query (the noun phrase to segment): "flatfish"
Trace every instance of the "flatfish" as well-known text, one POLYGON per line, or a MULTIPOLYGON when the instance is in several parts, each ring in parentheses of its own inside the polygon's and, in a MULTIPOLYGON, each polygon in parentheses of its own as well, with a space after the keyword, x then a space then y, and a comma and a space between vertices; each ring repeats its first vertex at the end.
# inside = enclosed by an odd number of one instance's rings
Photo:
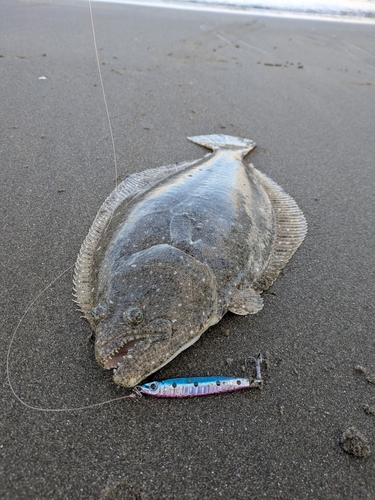
POLYGON ((75 301, 95 332, 95 354, 98 362, 104 369, 113 369, 114 383, 131 388, 166 364, 199 339, 203 332, 216 323, 229 311, 241 315, 254 314, 263 308, 262 292, 269 288, 302 242, 307 230, 306 220, 294 200, 274 182, 242 159, 255 147, 254 141, 225 135, 190 136, 192 142, 210 148, 212 152, 201 159, 147 170, 131 175, 112 192, 101 207, 82 246, 76 262, 74 279, 75 301))

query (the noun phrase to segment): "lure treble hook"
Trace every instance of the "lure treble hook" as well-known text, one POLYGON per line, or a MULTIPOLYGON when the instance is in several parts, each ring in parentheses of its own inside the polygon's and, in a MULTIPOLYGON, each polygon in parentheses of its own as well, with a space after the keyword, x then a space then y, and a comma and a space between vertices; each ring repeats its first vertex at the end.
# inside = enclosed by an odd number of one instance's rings
POLYGON ((259 388, 261 391, 263 388, 263 380, 261 375, 260 364, 263 362, 263 358, 261 353, 259 353, 257 357, 250 356, 245 359, 245 366, 247 369, 247 361, 248 359, 252 359, 255 363, 256 373, 256 378, 251 382, 250 387, 253 388, 259 388))

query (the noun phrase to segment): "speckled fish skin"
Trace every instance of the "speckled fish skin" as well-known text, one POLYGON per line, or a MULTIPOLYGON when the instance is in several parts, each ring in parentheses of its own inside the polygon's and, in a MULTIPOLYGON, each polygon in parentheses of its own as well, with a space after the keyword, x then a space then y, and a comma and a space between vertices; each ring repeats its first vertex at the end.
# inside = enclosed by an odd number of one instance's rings
POLYGON ((243 157, 256 145, 253 141, 220 135, 190 137, 193 142, 212 148, 213 153, 200 160, 149 170, 129 177, 103 204, 83 245, 77 261, 74 282, 78 305, 95 331, 96 341, 95 349, 97 361, 106 369, 114 369, 114 382, 125 387, 132 387, 157 370, 199 339, 202 333, 221 319, 228 310, 241 314, 254 314, 263 307, 261 292, 269 287, 303 240, 306 232, 306 222, 295 202, 272 181, 244 161, 243 157))

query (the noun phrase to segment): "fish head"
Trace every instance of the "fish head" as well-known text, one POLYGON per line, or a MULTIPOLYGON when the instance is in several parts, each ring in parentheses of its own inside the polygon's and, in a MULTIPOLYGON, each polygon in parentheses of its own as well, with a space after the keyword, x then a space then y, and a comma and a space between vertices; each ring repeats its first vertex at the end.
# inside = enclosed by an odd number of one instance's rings
POLYGON ((170 245, 158 245, 134 254, 129 258, 118 259, 111 265, 107 263, 99 278, 100 285, 97 297, 97 303, 92 312, 96 328, 96 338, 95 349, 97 362, 105 369, 114 369, 113 376, 116 384, 127 387, 133 387, 146 377, 166 364, 183 350, 193 344, 210 325, 216 322, 217 299, 215 278, 210 268, 193 257, 170 245))

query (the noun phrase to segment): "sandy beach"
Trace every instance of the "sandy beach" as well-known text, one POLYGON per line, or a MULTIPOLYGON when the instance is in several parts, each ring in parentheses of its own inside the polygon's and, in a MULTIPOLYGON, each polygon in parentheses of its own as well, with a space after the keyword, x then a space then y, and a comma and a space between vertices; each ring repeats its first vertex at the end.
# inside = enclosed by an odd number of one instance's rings
MULTIPOLYGON (((265 308, 253 317, 228 314, 191 347, 155 375, 154 379, 201 375, 243 375, 244 358, 262 352, 269 360, 263 365, 264 389, 208 397, 176 400, 127 399, 84 411, 55 412, 36 411, 21 404, 11 392, 4 372, 10 340, 27 306, 52 280, 75 263, 76 256, 99 207, 116 183, 109 131, 96 64, 88 5, 82 2, 3 0, 0 5, 1 129, 1 167, 0 200, 2 218, 1 257, 1 358, 3 362, 2 405, 2 466, 1 497, 8 499, 235 499, 375 499, 375 417, 369 410, 375 406, 375 291, 374 287, 375 85, 374 25, 291 19, 95 3, 93 7, 99 55, 118 158, 118 179, 144 169, 202 157, 207 151, 185 139, 192 135, 221 133, 253 139, 258 147, 246 158, 285 189, 297 202, 310 225, 307 238, 272 288, 264 296, 265 308), (353 426, 364 435, 373 453, 366 459, 346 453, 339 442, 344 431, 353 426)), ((88 405, 127 394, 95 361, 89 326, 80 316, 72 301, 72 272, 71 268, 33 304, 14 337, 9 359, 11 383, 18 396, 32 407, 61 409, 88 405)))

